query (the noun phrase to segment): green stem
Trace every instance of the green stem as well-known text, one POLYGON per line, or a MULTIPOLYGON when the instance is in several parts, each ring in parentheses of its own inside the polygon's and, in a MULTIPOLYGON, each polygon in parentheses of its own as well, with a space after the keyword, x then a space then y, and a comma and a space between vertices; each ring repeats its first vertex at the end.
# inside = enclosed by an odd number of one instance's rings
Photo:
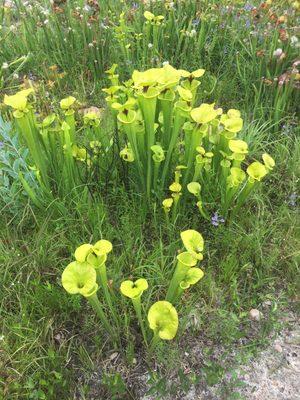
POLYGON ((156 333, 158 332, 154 332, 154 334, 150 344, 149 350, 149 354, 153 353, 154 350, 160 340, 160 338, 158 334, 156 333))
POLYGON ((247 184, 245 185, 238 198, 237 203, 233 210, 231 215, 230 218, 234 218, 234 217, 240 209, 253 189, 257 186, 259 182, 255 181, 256 182, 251 182, 248 178, 247 184))
POLYGON ((70 129, 70 139, 72 144, 76 143, 75 142, 75 125, 74 110, 70 110, 65 113, 65 119, 67 124, 69 125, 70 129))
POLYGON ((22 118, 17 118, 17 123, 21 134, 25 140, 31 154, 33 160, 41 174, 44 183, 49 190, 50 188, 47 172, 47 168, 44 156, 42 147, 40 144, 40 139, 37 132, 36 128, 34 124, 34 119, 31 111, 27 112, 22 118))
POLYGON ((177 216, 178 205, 180 197, 179 193, 174 196, 174 200, 172 210, 172 221, 174 224, 177 216))
POLYGON ((157 96, 147 97, 143 95, 139 95, 138 100, 143 116, 145 125, 146 139, 147 161, 147 168, 146 189, 148 201, 150 201, 151 192, 152 172, 152 152, 151 148, 154 144, 155 140, 155 129, 154 125, 155 119, 157 96))
POLYGON ((141 161, 138 146, 136 135, 136 132, 134 131, 133 124, 123 124, 123 126, 131 146, 135 158, 139 176, 140 178, 143 189, 145 189, 144 172, 141 161))
POLYGON ((169 145, 167 152, 166 159, 164 163, 164 168, 163 168, 161 184, 162 190, 164 187, 164 185, 169 166, 173 152, 180 130, 185 120, 185 116, 182 115, 179 109, 177 111, 175 107, 175 111, 174 124, 171 134, 171 137, 169 145))
POLYGON ((144 323, 142 316, 141 305, 141 300, 140 296, 136 298, 131 299, 137 316, 142 333, 144 341, 147 347, 148 347, 148 344, 146 331, 144 323))
POLYGON ((190 145, 188 151, 188 157, 187 168, 185 171, 185 173, 183 181, 183 186, 185 186, 189 177, 193 162, 194 159, 195 161, 196 151, 196 147, 201 145, 203 135, 199 128, 200 127, 196 127, 192 133, 192 135, 190 145))
POLYGON ((44 206, 43 202, 40 200, 40 196, 37 196, 37 195, 33 189, 30 186, 23 176, 23 175, 20 171, 19 174, 19 178, 25 190, 32 201, 38 208, 42 209, 44 206))
POLYGON ((238 186, 230 187, 228 187, 226 188, 225 199, 222 209, 222 215, 226 218, 228 213, 228 209, 229 209, 233 199, 238 190, 239 186, 238 184, 238 186))
POLYGON ((207 213, 204 209, 203 206, 203 201, 202 203, 201 199, 197 202, 197 206, 202 217, 207 220, 211 220, 210 219, 207 213))
POLYGON ((115 311, 115 308, 112 302, 111 296, 109 291, 106 267, 105 263, 100 266, 101 267, 96 268, 96 270, 99 282, 103 290, 105 299, 109 308, 113 318, 117 326, 117 327, 119 331, 119 321, 115 311))
POLYGON ((169 286, 166 296, 166 300, 172 303, 175 297, 176 292, 179 286, 179 284, 183 279, 186 273, 187 267, 178 261, 176 265, 176 267, 171 280, 169 286))
POLYGON ((180 299, 184 291, 179 285, 177 289, 177 290, 174 296, 173 305, 175 305, 180 299))
POLYGON ((198 163, 196 160, 195 165, 195 169, 192 181, 194 182, 198 182, 200 180, 202 184, 203 183, 203 179, 201 173, 204 166, 204 162, 198 163))
POLYGON ((172 111, 173 101, 168 100, 161 98, 159 102, 160 106, 161 110, 162 108, 163 120, 163 134, 162 141, 164 148, 168 148, 170 141, 170 136, 172 125, 172 111))
POLYGON ((158 176, 160 165, 162 163, 158 162, 154 162, 154 169, 153 186, 154 190, 156 191, 157 187, 158 176))
POLYGON ((109 334, 110 334, 111 337, 115 339, 115 333, 112 328, 111 325, 106 317, 102 307, 98 298, 97 294, 96 293, 91 296, 87 297, 87 299, 93 308, 109 334))

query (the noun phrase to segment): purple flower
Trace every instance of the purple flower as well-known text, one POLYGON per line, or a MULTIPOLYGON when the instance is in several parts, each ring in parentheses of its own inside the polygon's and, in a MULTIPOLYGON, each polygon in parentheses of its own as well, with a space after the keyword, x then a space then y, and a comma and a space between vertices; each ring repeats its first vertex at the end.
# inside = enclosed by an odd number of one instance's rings
POLYGON ((243 7, 245 11, 250 11, 255 7, 253 5, 247 2, 244 7, 243 7))
POLYGON ((250 28, 251 24, 250 20, 246 20, 245 24, 246 28, 250 28))
POLYGON ((4 142, 0 141, 0 148, 4 146, 4 142))
POLYGON ((199 25, 200 21, 200 20, 201 19, 197 18, 193 20, 192 23, 193 27, 195 27, 199 25))
POLYGON ((223 217, 218 215, 218 212, 215 212, 211 218, 211 223, 212 225, 218 227, 220 223, 224 223, 225 221, 223 217))

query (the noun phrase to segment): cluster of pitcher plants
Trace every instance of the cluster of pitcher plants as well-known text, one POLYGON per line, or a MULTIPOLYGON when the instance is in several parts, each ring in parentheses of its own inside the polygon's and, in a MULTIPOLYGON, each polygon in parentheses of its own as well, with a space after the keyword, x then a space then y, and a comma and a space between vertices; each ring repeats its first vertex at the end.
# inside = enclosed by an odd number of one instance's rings
POLYGON ((53 113, 39 121, 32 103, 28 99, 34 96, 34 91, 31 87, 20 91, 13 95, 5 95, 4 104, 12 109, 18 131, 29 150, 32 163, 31 167, 35 173, 40 189, 39 193, 31 187, 20 172, 19 177, 26 191, 35 205, 39 207, 47 206, 57 198, 73 198, 79 195, 87 202, 89 185, 99 180, 101 166, 102 154, 107 152, 111 145, 107 136, 103 135, 100 125, 100 114, 92 109, 83 115, 80 128, 75 118, 76 98, 70 96, 60 101, 60 114, 53 113), (85 145, 79 146, 78 144, 80 134, 84 139, 85 145))
MULTIPOLYGON (((184 205, 192 200, 203 218, 210 219, 210 213, 218 209, 226 219, 230 210, 234 216, 252 191, 273 168, 275 163, 271 156, 265 153, 261 156, 263 162, 257 161, 249 162, 247 158, 249 151, 247 143, 237 137, 244 125, 239 110, 230 109, 226 112, 214 104, 203 103, 197 106, 197 94, 205 71, 201 68, 194 71, 178 70, 167 64, 160 68, 153 68, 142 72, 134 70, 131 79, 121 84, 114 64, 106 73, 112 85, 104 90, 107 103, 112 111, 115 121, 118 150, 122 161, 129 164, 130 182, 134 183, 136 190, 145 195, 149 208, 155 201, 161 204, 168 222, 171 209, 172 223, 176 221, 180 205, 184 205)), ((41 207, 52 202, 56 197, 67 198, 79 195, 87 201, 91 192, 99 187, 101 182, 101 164, 109 165, 114 156, 112 150, 112 139, 107 132, 102 132, 100 114, 90 110, 80 118, 75 118, 76 99, 70 96, 60 101, 60 115, 50 114, 39 123, 32 103, 28 101, 28 97, 34 95, 32 88, 4 97, 4 103, 12 109, 17 127, 29 150, 41 191, 47 195, 43 198, 31 188, 20 173, 20 178, 25 189, 35 204, 41 207), (84 144, 78 145, 81 140, 84 144)))
MULTIPOLYGON (((172 208, 172 223, 176 220, 180 204, 195 199, 195 205, 203 218, 208 219, 211 212, 217 208, 226 218, 230 209, 233 215, 239 210, 251 192, 273 168, 275 163, 271 156, 266 153, 262 155, 262 161, 247 162, 248 143, 236 137, 243 127, 243 121, 238 110, 230 108, 227 112, 213 104, 203 103, 197 106, 197 95, 205 70, 199 69, 194 71, 178 70, 167 64, 160 68, 153 68, 142 72, 134 71, 130 80, 120 84, 115 64, 106 72, 112 85, 104 90, 107 96, 106 100, 113 114, 116 124, 116 134, 120 157, 130 165, 129 171, 130 177, 138 191, 146 195, 148 207, 157 201, 161 203, 167 220, 172 208)), ((108 151, 112 146, 112 139, 101 129, 100 116, 96 111, 86 112, 81 119, 75 117, 76 99, 70 96, 60 101, 61 115, 51 114, 38 123, 34 108, 27 98, 35 93, 29 88, 12 95, 4 97, 4 103, 11 108, 19 131, 29 150, 38 181, 49 205, 56 197, 67 198, 80 195, 87 200, 91 190, 100 186, 101 176, 101 163, 107 165, 114 155, 108 151), (78 142, 83 140, 85 145, 79 147, 78 142)), ((39 206, 45 206, 45 202, 28 184, 20 173, 20 180, 34 203, 39 206)))
MULTIPOLYGON (((164 298, 153 303, 149 309, 145 310, 142 299, 143 294, 148 288, 148 281, 140 276, 135 280, 124 280, 119 287, 121 294, 131 302, 137 318, 145 346, 152 351, 160 340, 172 340, 176 335, 178 328, 178 314, 175 307, 179 302, 183 293, 202 278, 205 273, 197 265, 203 258, 204 241, 202 235, 194 230, 187 230, 180 233, 185 250, 177 255, 176 265, 170 273, 171 277, 164 298), (147 325, 143 314, 147 311, 147 325)), ((106 265, 108 255, 112 250, 112 244, 107 240, 102 239, 93 244, 83 244, 77 248, 74 255, 76 259, 66 267, 62 274, 62 285, 69 294, 80 294, 87 299, 97 315, 103 327, 116 347, 121 348, 121 334, 125 328, 123 319, 118 311, 118 295, 109 282, 106 265)))
POLYGON ((152 68, 143 72, 134 71, 130 80, 121 84, 116 73, 116 63, 107 73, 112 85, 104 90, 107 95, 106 100, 111 109, 119 127, 119 140, 125 144, 120 153, 121 158, 132 165, 132 175, 138 189, 147 196, 149 203, 155 198, 161 201, 167 218, 171 208, 173 223, 176 218, 181 197, 185 198, 189 192, 196 198, 195 204, 204 218, 209 219, 208 209, 217 206, 226 218, 230 207, 236 214, 251 192, 275 165, 274 159, 266 153, 262 155, 262 161, 253 161, 250 165, 246 157, 249 152, 247 143, 237 137, 243 126, 240 110, 230 109, 226 112, 214 104, 203 103, 197 106, 197 94, 201 83, 200 78, 206 73, 202 68, 194 71, 178 70, 167 64, 160 68, 152 68), (171 195, 165 199, 167 187, 171 195))

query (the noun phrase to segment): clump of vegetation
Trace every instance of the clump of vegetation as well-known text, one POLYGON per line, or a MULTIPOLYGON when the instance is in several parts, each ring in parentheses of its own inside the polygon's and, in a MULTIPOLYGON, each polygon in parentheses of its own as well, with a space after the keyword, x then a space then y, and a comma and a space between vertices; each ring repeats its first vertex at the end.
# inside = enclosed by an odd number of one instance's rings
MULTIPOLYGON (((197 395, 201 387, 219 384, 235 364, 251 357, 281 326, 279 318, 283 308, 294 303, 297 292, 299 203, 299 133, 297 111, 299 100, 299 39, 296 28, 299 12, 298 1, 149 1, 34 1, 6 1, 0 7, 0 208, 1 212, 0 253, 1 272, 0 289, 0 397, 11 399, 101 398, 110 399, 137 399, 147 394, 159 398, 182 398, 192 387, 197 395), (255 309, 258 320, 251 320, 250 309, 255 309)), ((231 381, 223 385, 220 396, 238 398, 242 383, 233 371, 231 381)))

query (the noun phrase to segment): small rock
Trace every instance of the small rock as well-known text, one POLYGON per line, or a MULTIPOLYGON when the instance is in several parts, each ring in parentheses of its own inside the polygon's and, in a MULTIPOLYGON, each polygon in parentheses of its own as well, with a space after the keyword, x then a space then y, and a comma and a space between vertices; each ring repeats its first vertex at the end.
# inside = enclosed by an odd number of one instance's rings
POLYGON ((255 309, 251 309, 249 313, 249 316, 251 320, 256 321, 260 321, 263 315, 262 314, 259 310, 255 309))
POLYGON ((282 353, 283 351, 282 347, 278 344, 275 344, 274 346, 274 350, 279 353, 282 353))
POLYGON ((118 355, 118 352, 115 352, 111 354, 109 358, 110 358, 111 361, 115 359, 118 355))
POLYGON ((265 301, 263 303, 264 308, 265 307, 271 307, 272 306, 272 302, 269 300, 265 301))

